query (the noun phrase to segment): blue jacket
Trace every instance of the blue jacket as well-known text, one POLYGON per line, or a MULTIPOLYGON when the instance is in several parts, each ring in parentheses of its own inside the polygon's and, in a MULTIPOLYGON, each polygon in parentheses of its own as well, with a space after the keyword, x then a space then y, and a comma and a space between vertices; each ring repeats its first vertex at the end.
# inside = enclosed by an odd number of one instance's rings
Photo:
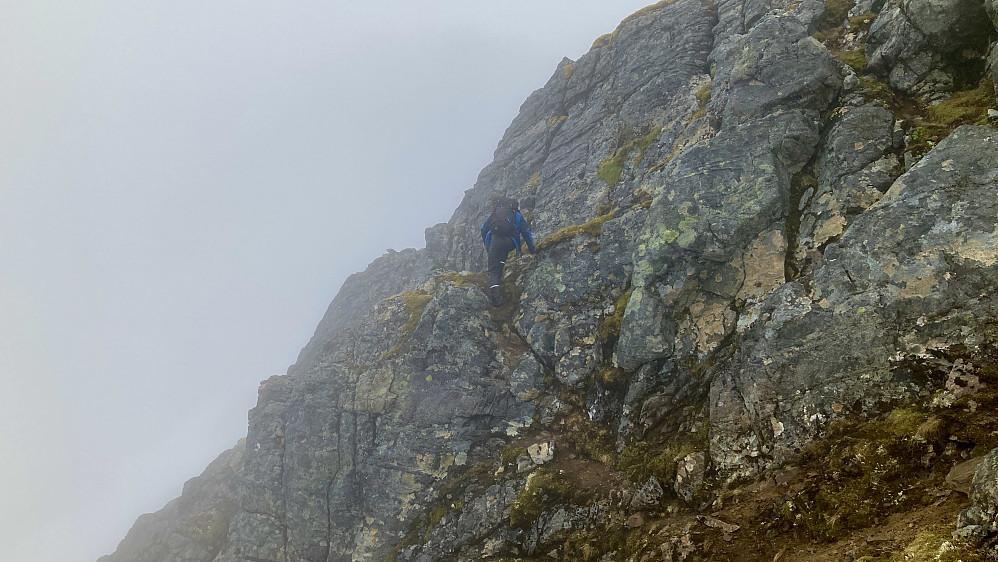
MULTIPOLYGON (((528 248, 531 253, 536 253, 534 242, 528 222, 524 219, 518 210, 515 214, 515 235, 510 237, 515 244, 517 255, 521 254, 521 239, 527 243, 528 248)), ((490 222, 491 217, 482 224, 480 229, 482 240, 487 249, 490 245, 492 234, 492 228, 490 222)))

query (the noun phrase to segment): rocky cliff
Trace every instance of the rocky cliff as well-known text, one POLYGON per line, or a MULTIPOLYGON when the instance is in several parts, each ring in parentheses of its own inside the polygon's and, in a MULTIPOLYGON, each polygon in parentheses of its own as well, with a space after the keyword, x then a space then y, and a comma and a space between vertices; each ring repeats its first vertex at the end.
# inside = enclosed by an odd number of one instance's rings
POLYGON ((666 0, 633 14, 577 61, 563 59, 546 85, 531 95, 449 222, 426 229, 426 249, 388 253, 347 281, 288 374, 262 382, 245 441, 221 456, 162 511, 142 517, 107 562, 307 562, 361 560, 855 560, 976 560, 992 554, 998 508, 998 456, 979 462, 998 442, 998 136, 994 84, 998 75, 998 4, 993 0, 751 0, 666 0), (517 197, 540 242, 538 259, 511 261, 504 281, 508 304, 492 310, 484 293, 478 226, 499 196, 517 197))

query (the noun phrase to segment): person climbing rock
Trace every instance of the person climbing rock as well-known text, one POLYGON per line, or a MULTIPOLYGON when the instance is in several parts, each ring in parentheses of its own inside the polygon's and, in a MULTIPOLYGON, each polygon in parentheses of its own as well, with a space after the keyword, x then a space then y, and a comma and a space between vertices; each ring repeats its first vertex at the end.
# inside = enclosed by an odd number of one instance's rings
POLYGON ((516 250, 516 255, 520 255, 522 242, 525 241, 531 254, 537 255, 531 231, 528 223, 519 212, 517 200, 510 198, 501 198, 494 203, 492 212, 480 228, 483 246, 488 257, 488 273, 490 286, 489 295, 493 307, 501 306, 504 296, 501 286, 501 282, 505 263, 510 251, 516 250))

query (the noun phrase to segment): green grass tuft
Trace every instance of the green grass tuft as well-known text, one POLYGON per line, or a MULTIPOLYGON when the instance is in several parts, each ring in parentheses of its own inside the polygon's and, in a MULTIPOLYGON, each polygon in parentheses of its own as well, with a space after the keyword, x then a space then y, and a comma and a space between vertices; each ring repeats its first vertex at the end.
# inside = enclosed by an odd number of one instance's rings
POLYGON ((555 232, 536 245, 537 252, 572 239, 578 235, 584 233, 588 234, 594 237, 598 237, 604 223, 614 218, 615 210, 582 224, 567 226, 555 232))
POLYGON ((397 344, 383 355, 383 359, 388 359, 398 354, 411 337, 420 318, 424 309, 433 297, 426 293, 410 291, 402 293, 386 298, 381 302, 385 302, 397 299, 401 299, 404 307, 408 315, 408 320, 401 328, 402 336, 397 344))
POLYGON ((484 291, 487 286, 488 277, 486 272, 470 273, 460 273, 447 271, 437 275, 436 280, 438 283, 443 282, 451 283, 455 288, 463 288, 471 286, 475 286, 480 288, 484 291))
POLYGON ((642 484, 653 476, 663 485, 668 497, 674 497, 669 484, 675 481, 678 463, 689 454, 707 448, 705 443, 696 444, 686 440, 670 443, 657 453, 652 451, 651 446, 645 441, 639 441, 628 446, 620 453, 619 462, 619 468, 633 482, 642 484))
POLYGON ((607 185, 612 186, 618 182, 623 169, 623 159, 626 155, 621 156, 620 150, 615 154, 602 162, 599 167, 597 173, 598 178, 604 181, 607 185))
POLYGON ((511 506, 510 517, 510 525, 515 528, 526 529, 538 519, 540 515, 554 505, 561 503, 570 503, 575 495, 575 486, 569 477, 561 472, 548 471, 542 468, 529 475, 526 485, 511 506))
POLYGON ((916 127, 911 134, 911 142, 907 148, 916 158, 920 158, 959 126, 966 124, 987 124, 987 110, 996 106, 993 83, 990 78, 985 78, 974 88, 956 92, 949 99, 929 107, 924 116, 915 120, 916 127))
POLYGON ((615 302, 613 313, 603 318, 597 325, 597 330, 600 341, 612 348, 619 337, 624 313, 631 294, 631 290, 627 290, 620 295, 615 302))
POLYGON ((868 63, 865 53, 865 49, 861 47, 861 48, 851 51, 833 51, 834 56, 857 71, 860 72, 864 71, 868 63))
POLYGON ((640 137, 632 139, 625 143, 612 154, 602 161, 597 170, 597 176, 611 187, 618 182, 628 157, 636 147, 639 151, 631 163, 632 167, 640 164, 646 150, 662 133, 662 127, 657 125, 647 133, 640 137))

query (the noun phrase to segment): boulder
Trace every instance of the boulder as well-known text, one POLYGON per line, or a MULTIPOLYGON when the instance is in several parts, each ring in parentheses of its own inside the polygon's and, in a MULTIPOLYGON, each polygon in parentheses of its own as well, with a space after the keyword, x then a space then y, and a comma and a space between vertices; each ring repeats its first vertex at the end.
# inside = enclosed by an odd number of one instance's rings
POLYGON ((982 0, 893 0, 882 11, 872 25, 867 44, 868 61, 867 70, 884 76, 892 86, 908 94, 922 97, 930 101, 945 99, 946 92, 953 91, 966 77, 962 75, 963 67, 981 58, 988 48, 988 38, 993 29, 982 0))
POLYGON ((646 483, 639 489, 635 493, 630 503, 630 509, 635 510, 640 510, 657 506, 664 494, 661 484, 655 477, 650 477, 646 483))
POLYGON ((980 457, 959 463, 953 466, 946 476, 945 480, 947 487, 953 490, 969 496, 977 467, 985 460, 985 457, 980 457))
POLYGON ((975 537, 981 539, 993 536, 998 532, 998 449, 994 449, 981 460, 975 470, 969 490, 971 505, 959 515, 957 525, 958 529, 962 535, 975 537))
POLYGON ((678 496, 688 502, 692 500, 694 495, 702 485, 704 480, 706 469, 706 455, 702 452, 695 452, 689 454, 677 463, 676 478, 674 485, 674 489, 678 496))

